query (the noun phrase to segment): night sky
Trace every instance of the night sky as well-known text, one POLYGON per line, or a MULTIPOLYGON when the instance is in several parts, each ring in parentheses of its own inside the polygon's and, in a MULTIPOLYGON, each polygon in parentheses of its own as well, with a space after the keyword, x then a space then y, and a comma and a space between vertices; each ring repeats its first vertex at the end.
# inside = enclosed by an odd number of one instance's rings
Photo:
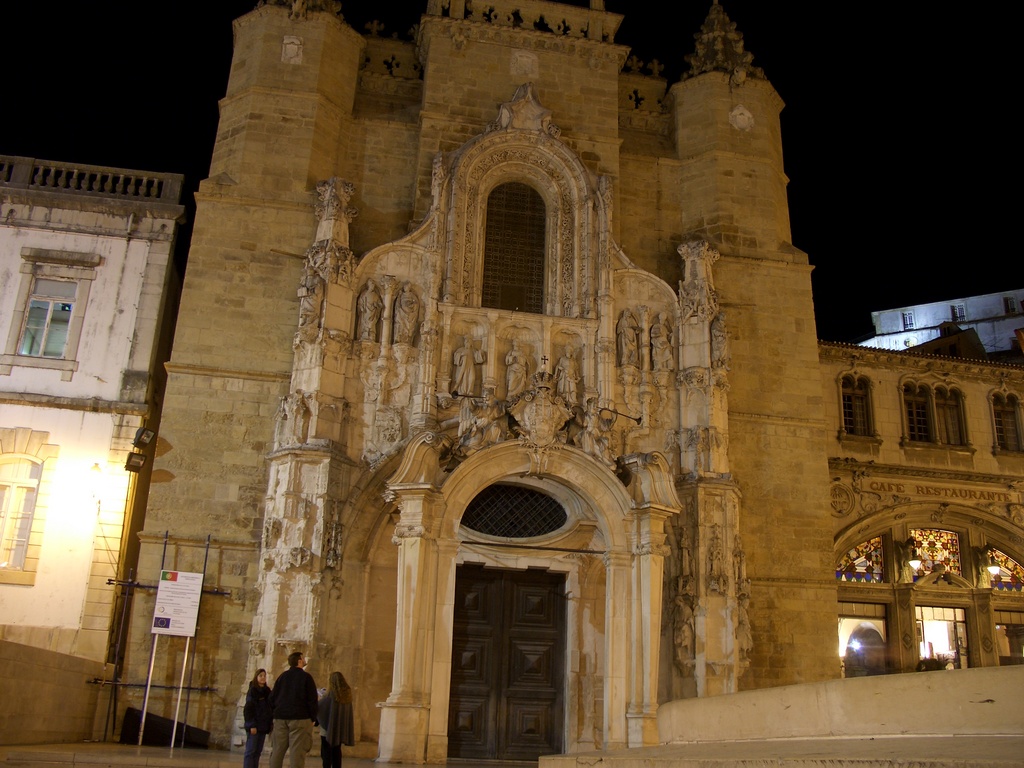
MULTIPOLYGON (((915 13, 904 4, 843 4, 722 0, 723 7, 744 37, 746 48, 785 101, 782 124, 793 242, 810 256, 819 339, 850 342, 871 333, 870 311, 1020 288, 1024 283, 1020 246, 1012 244, 1009 224, 1021 218, 1016 210, 1019 158, 1010 52, 1016 45, 963 11, 915 13)), ((253 8, 254 0, 166 0, 160 3, 95 0, 88 2, 29 2, 7 8, 0 54, 5 79, 0 92, 0 154, 185 174, 188 199, 208 170, 216 128, 218 98, 224 95, 231 55, 231 20, 253 8)), ((670 83, 677 81, 711 0, 606 0, 606 9, 626 16, 615 39, 645 63, 658 58, 670 83)), ((342 15, 359 31, 372 17, 384 20, 386 35, 405 37, 427 0, 362 2, 344 1, 342 15)))

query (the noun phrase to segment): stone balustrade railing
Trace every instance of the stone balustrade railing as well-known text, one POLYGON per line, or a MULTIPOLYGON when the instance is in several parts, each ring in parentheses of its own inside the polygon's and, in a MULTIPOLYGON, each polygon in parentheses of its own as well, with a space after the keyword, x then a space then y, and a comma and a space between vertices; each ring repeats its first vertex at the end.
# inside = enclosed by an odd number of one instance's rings
POLYGON ((0 155, 0 187, 60 192, 119 199, 164 203, 174 205, 179 203, 183 177, 176 174, 162 174, 106 167, 62 163, 32 158, 6 156, 0 155))

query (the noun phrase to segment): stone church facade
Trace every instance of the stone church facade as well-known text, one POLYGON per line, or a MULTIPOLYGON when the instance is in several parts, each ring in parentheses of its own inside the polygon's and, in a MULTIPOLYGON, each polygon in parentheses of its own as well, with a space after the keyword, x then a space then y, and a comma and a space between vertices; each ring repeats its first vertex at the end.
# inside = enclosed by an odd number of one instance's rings
POLYGON ((318 684, 340 669, 356 690, 357 753, 395 762, 440 762, 450 757, 533 759, 539 754, 656 744, 659 703, 836 677, 837 595, 826 411, 807 256, 791 244, 779 120, 782 104, 717 2, 699 33, 689 76, 667 89, 662 79, 622 71, 629 50, 612 42, 621 17, 598 8, 499 1, 484 15, 459 0, 429 2, 414 43, 358 35, 325 3, 263 4, 235 22, 235 51, 209 178, 201 185, 138 565, 142 581, 164 569, 206 572, 193 660, 174 641, 157 646, 150 636, 153 599, 140 591, 134 602, 127 678, 142 678, 154 661, 150 710, 168 714, 183 662, 192 670, 191 720, 225 747, 238 735, 240 697, 258 667, 279 675, 289 651, 303 650, 318 684))

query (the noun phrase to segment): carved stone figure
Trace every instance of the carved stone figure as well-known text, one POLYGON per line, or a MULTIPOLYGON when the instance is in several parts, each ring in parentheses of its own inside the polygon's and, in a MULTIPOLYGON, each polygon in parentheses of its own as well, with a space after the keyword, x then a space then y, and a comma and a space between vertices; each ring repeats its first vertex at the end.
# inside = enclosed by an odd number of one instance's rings
POLYGON ((383 307, 383 301, 379 290, 374 280, 368 280, 357 301, 358 323, 357 340, 378 341, 379 325, 383 307))
POLYGON ((526 389, 529 373, 526 357, 519 345, 518 339, 513 339, 511 348, 505 357, 506 371, 506 398, 511 399, 517 397, 526 389))
POLYGON ((991 587, 992 579, 992 575, 988 570, 990 563, 990 558, 991 548, 988 546, 976 546, 971 548, 971 559, 975 574, 976 586, 981 589, 987 589, 991 587))
POLYGON ((601 410, 595 397, 587 400, 587 406, 585 410, 577 406, 574 410, 576 421, 582 426, 573 437, 573 443, 582 450, 613 469, 616 465, 615 457, 611 453, 608 433, 617 418, 614 412, 601 410), (609 413, 611 417, 604 417, 602 413, 609 413))
POLYGON ((650 330, 652 370, 657 371, 667 371, 673 369, 673 359, 671 337, 671 331, 665 318, 664 313, 660 313, 650 330))
POLYGON ((469 403, 469 417, 465 425, 460 421, 460 436, 459 446, 462 453, 466 455, 504 440, 508 430, 508 425, 505 404, 491 392, 483 398, 465 398, 464 402, 469 403))
POLYGON ((627 308, 621 314, 616 326, 617 338, 618 360, 619 366, 639 367, 639 335, 640 329, 638 321, 631 310, 627 308))
POLYGON ((675 662, 680 669, 684 671, 694 662, 694 624, 693 611, 685 597, 680 595, 675 597, 675 611, 673 631, 674 651, 675 662))
POLYGON ((745 660, 749 657, 750 652, 753 648, 753 637, 750 624, 748 607, 749 601, 749 597, 745 595, 741 595, 738 602, 737 641, 740 652, 741 658, 745 660))
POLYGON ((555 367, 556 392, 570 408, 578 404, 577 385, 579 377, 579 369, 575 356, 571 347, 567 344, 555 367))
POLYGON ((475 348, 473 339, 467 335, 463 340, 463 345, 456 350, 453 355, 453 362, 454 368, 452 384, 452 393, 467 396, 476 394, 477 375, 476 366, 484 362, 484 355, 482 351, 475 348))
POLYGON ((910 566, 909 562, 914 553, 916 543, 912 536, 902 542, 894 539, 893 546, 894 552, 896 559, 896 566, 898 575, 897 579, 898 583, 914 583, 914 569, 910 566))
POLYGON ((311 263, 307 261, 302 282, 298 292, 300 306, 299 325, 299 330, 313 329, 314 333, 319 324, 320 319, 325 287, 324 281, 311 263))
POLYGON ((711 353, 713 365, 728 368, 730 361, 730 355, 728 347, 728 337, 726 327, 726 317, 725 312, 719 312, 715 317, 711 324, 710 330, 711 338, 711 353))
POLYGON ((419 313, 420 301, 410 283, 406 282, 395 301, 393 342, 397 344, 413 344, 419 313))

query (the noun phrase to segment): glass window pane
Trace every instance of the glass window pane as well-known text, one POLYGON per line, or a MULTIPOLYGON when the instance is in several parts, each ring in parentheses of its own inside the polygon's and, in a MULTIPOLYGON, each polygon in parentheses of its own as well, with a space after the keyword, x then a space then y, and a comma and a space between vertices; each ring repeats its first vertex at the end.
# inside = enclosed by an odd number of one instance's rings
POLYGON ((5 506, 3 517, 3 537, 0 543, 0 568, 21 569, 24 565, 32 519, 31 509, 34 507, 35 495, 33 490, 23 487, 13 487, 4 494, 5 506))
POLYGON ((73 281, 38 278, 35 282, 35 286, 34 295, 56 298, 75 299, 77 288, 77 283, 73 281))
POLYGON ((49 302, 36 300, 31 300, 28 311, 21 346, 18 352, 23 355, 39 355, 41 351, 46 327, 46 323, 49 312, 49 302))
POLYGON ((918 669, 967 668, 968 664, 966 618, 966 611, 961 608, 945 608, 925 606, 917 606, 916 613, 920 663, 918 669))
POLYGON ((68 335, 73 304, 69 303, 55 303, 52 309, 49 326, 42 352, 43 356, 59 358, 63 356, 66 342, 68 335))
MULTIPOLYGON (((886 640, 886 627, 884 618, 871 618, 863 616, 847 616, 841 615, 839 621, 839 651, 843 677, 854 677, 884 674, 888 672, 887 664, 888 654, 886 640)), ((880 609, 884 617, 884 606, 867 606, 880 609)))

